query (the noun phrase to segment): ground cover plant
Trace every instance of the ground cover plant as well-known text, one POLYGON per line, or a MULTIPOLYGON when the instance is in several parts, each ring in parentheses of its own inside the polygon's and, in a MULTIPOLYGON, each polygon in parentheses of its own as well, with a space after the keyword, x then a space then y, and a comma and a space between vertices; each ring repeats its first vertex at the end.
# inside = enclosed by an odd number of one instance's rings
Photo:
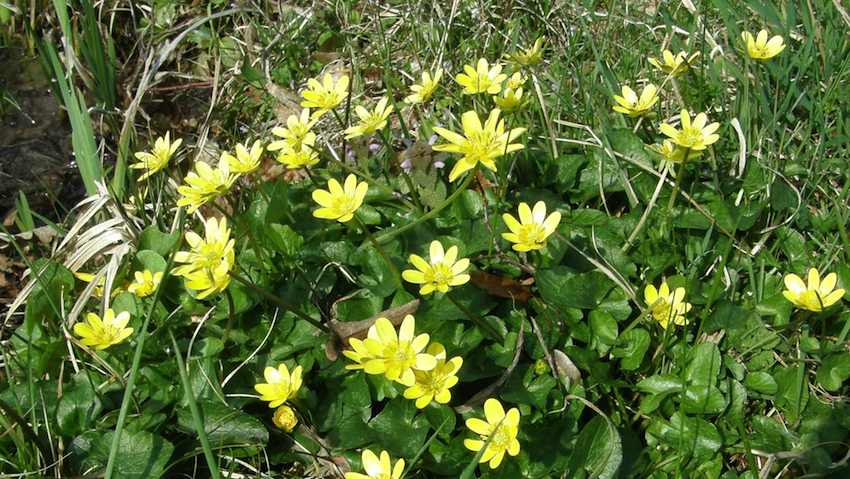
POLYGON ((203 2, 56 2, 35 16, 36 3, 0 4, 0 19, 41 61, 70 120, 75 159, 88 198, 55 216, 33 211, 22 193, 2 229, 2 255, 26 265, 27 274, 4 316, 0 402, 0 472, 6 477, 229 477, 368 478, 847 477, 850 456, 847 381, 850 376, 850 241, 848 234, 850 16, 840 1, 574 2, 520 1, 251 3, 203 2))

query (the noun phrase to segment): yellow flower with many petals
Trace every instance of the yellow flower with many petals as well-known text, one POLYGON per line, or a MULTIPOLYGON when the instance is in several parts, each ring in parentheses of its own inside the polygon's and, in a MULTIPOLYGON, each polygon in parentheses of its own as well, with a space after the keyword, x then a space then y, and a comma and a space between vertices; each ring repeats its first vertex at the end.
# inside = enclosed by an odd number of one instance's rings
POLYGON ((177 139, 172 143, 170 139, 170 132, 167 132, 164 137, 160 137, 155 140, 154 148, 149 152, 138 152, 134 154, 138 162, 130 165, 131 169, 140 169, 145 170, 144 174, 137 179, 140 182, 145 180, 149 177, 165 168, 168 164, 171 158, 176 152, 182 142, 182 139, 177 139))
POLYGON ((510 232, 502 233, 502 237, 513 244, 512 249, 522 252, 541 249, 545 246, 547 238, 556 230, 561 218, 560 212, 553 212, 547 216, 545 203, 539 200, 532 210, 527 203, 521 202, 518 207, 519 221, 509 213, 503 214, 503 219, 510 232))
POLYGON ((683 148, 694 151, 699 151, 704 150, 719 139, 719 135, 715 134, 719 127, 719 123, 715 122, 707 125, 708 119, 706 113, 698 113, 692 121, 687 110, 682 110, 680 114, 681 129, 677 129, 671 125, 663 122, 659 127, 660 131, 671 139, 674 143, 683 148))
POLYGON ((353 349, 344 351, 344 355, 356 363, 345 367, 349 369, 362 369, 368 374, 378 375, 383 374, 386 378, 400 383, 406 386, 413 386, 415 382, 414 370, 423 371, 433 370, 437 363, 436 359, 431 355, 423 352, 428 344, 429 340, 429 334, 421 334, 415 337, 415 318, 411 315, 406 315, 397 333, 391 322, 386 318, 378 318, 369 329, 366 339, 361 341, 352 337, 349 342, 353 349))
POLYGON ((486 421, 476 418, 466 419, 466 426, 473 432, 479 435, 481 439, 464 439, 464 446, 471 451, 478 452, 484 447, 484 451, 479 460, 480 463, 488 462, 491 469, 497 468, 501 463, 506 453, 514 457, 520 452, 520 445, 516 437, 519 429, 520 414, 518 408, 511 408, 506 414, 501 403, 497 399, 491 398, 484 403, 484 409, 486 421))
POLYGON ((322 79, 321 83, 315 79, 309 79, 307 89, 303 91, 301 95, 304 100, 300 103, 303 108, 314 108, 318 109, 312 115, 314 119, 319 117, 338 106, 348 96, 349 78, 347 75, 343 75, 335 81, 330 73, 326 73, 322 79))
POLYGON ((496 105, 503 111, 510 113, 518 110, 525 106, 525 101, 523 98, 523 88, 520 87, 515 90, 511 88, 505 88, 501 95, 492 96, 496 105))
POLYGON ((264 370, 264 376, 266 383, 258 383, 253 388, 261 395, 260 400, 269 402, 269 408, 275 408, 281 405, 296 395, 302 384, 302 366, 297 366, 292 370, 291 374, 286 364, 281 363, 276 368, 267 366, 264 370))
POLYGON ((319 162, 319 155, 315 148, 316 135, 312 132, 308 132, 298 145, 292 145, 285 141, 281 142, 283 145, 276 157, 277 161, 283 164, 289 169, 298 169, 303 167, 315 165, 319 162))
POLYGON ((362 204, 368 189, 368 184, 364 182, 358 182, 354 175, 350 174, 346 179, 342 187, 336 179, 329 179, 328 184, 328 190, 317 189, 313 191, 312 196, 314 200, 320 207, 313 212, 313 217, 334 220, 344 223, 352 219, 356 211, 362 204))
POLYGON ((515 90, 523 87, 527 79, 526 77, 519 72, 515 72, 506 80, 505 84, 505 88, 509 88, 515 90))
POLYGON ((381 451, 380 458, 368 449, 363 451, 361 464, 365 474, 350 472, 345 473, 344 479, 400 479, 404 471, 405 461, 402 459, 398 459, 393 466, 388 451, 381 451))
POLYGON ((622 96, 616 95, 613 97, 617 104, 613 106, 614 111, 622 113, 632 117, 637 117, 645 115, 651 112, 652 108, 658 101, 657 87, 653 84, 647 84, 642 91, 640 97, 627 85, 622 85, 622 96))
POLYGON ((139 298, 143 298, 153 294, 163 278, 163 272, 152 273, 149 269, 143 271, 136 271, 134 274, 134 281, 129 284, 127 291, 135 295, 139 298))
MULTIPOLYGON (((93 295, 98 298, 101 298, 103 295, 105 283, 106 276, 102 274, 94 288, 93 295)), ((86 283, 91 283, 94 279, 96 275, 94 274, 82 272, 75 272, 74 275, 77 279, 86 283)))
POLYGON ((530 48, 521 48, 516 52, 510 55, 509 58, 516 63, 525 66, 532 66, 542 62, 542 48, 545 37, 538 37, 530 48))
POLYGON ((188 206, 188 213, 193 213, 206 203, 228 192, 230 188, 238 177, 238 175, 232 174, 226 161, 220 161, 218 167, 214 168, 199 160, 195 165, 195 170, 188 173, 184 180, 185 184, 178 187, 178 193, 181 195, 177 202, 177 206, 188 206))
POLYGON ((258 168, 260 164, 260 160, 263 152, 263 147, 260 141, 256 140, 252 145, 250 151, 243 143, 238 143, 235 148, 236 155, 234 156, 226 152, 222 154, 221 161, 227 164, 229 171, 236 174, 247 174, 252 172, 258 168))
POLYGON ((671 321, 677 325, 683 325, 688 324, 685 316, 692 308, 691 304, 684 301, 686 292, 685 288, 679 287, 671 291, 665 280, 658 289, 652 284, 647 285, 644 291, 644 299, 654 319, 666 330, 671 321))
POLYGON ((462 357, 455 357, 447 361, 445 348, 440 343, 431 343, 425 351, 436 359, 436 366, 429 371, 414 371, 415 379, 415 384, 406 389, 403 394, 406 399, 415 399, 415 406, 419 409, 423 409, 433 400, 440 404, 447 404, 451 399, 450 389, 459 382, 456 375, 463 362, 462 357))
POLYGON ((421 83, 413 84, 410 88, 412 93, 405 98, 404 101, 409 104, 425 103, 429 101, 438 87, 443 75, 443 68, 438 68, 433 75, 426 71, 422 73, 421 79, 421 83))
POLYGON ((288 433, 292 432, 298 423, 298 419, 292 408, 286 405, 280 405, 275 411, 272 418, 274 425, 288 433))
POLYGON ((672 52, 668 50, 664 50, 662 54, 662 60, 660 61, 653 57, 649 58, 649 63, 661 71, 673 77, 677 77, 687 72, 690 67, 700 54, 698 51, 689 56, 686 52, 682 51, 674 56, 672 52))
POLYGON ((388 101, 388 97, 383 97, 378 102, 373 110, 369 111, 362 106, 358 105, 355 109, 355 113, 361 119, 357 124, 345 130, 345 139, 351 139, 357 137, 374 133, 384 128, 387 124, 388 117, 393 112, 393 105, 387 105, 388 101))
POLYGON ((491 67, 486 59, 482 58, 478 60, 476 69, 469 65, 464 65, 464 73, 458 74, 454 80, 463 87, 463 93, 470 95, 482 93, 486 93, 492 95, 498 94, 502 88, 502 84, 508 76, 501 73, 502 69, 502 64, 496 64, 491 67))
POLYGON ((86 314, 84 322, 79 322, 75 323, 73 329, 75 334, 81 338, 80 342, 86 346, 92 347, 98 351, 106 349, 123 341, 133 333, 133 328, 127 328, 130 318, 130 314, 125 311, 117 315, 112 309, 107 309, 102 319, 96 313, 90 313, 86 314))
POLYGON ((175 262, 183 264, 174 269, 174 275, 184 277, 186 285, 189 289, 199 291, 198 299, 203 299, 210 295, 225 290, 230 281, 229 271, 235 263, 234 240, 230 238, 230 231, 227 227, 226 219, 209 218, 205 222, 205 237, 191 231, 186 233, 185 238, 190 247, 190 251, 180 251, 175 254, 175 262))
POLYGON ((742 38, 746 45, 746 51, 750 58, 757 60, 765 61, 774 57, 783 51, 786 46, 781 35, 776 35, 768 39, 768 31, 763 29, 755 37, 749 32, 742 32, 742 38))
POLYGON ((450 172, 449 181, 453 181, 465 172, 475 167, 479 162, 488 169, 496 172, 496 165, 494 160, 504 155, 525 148, 521 143, 510 143, 524 132, 526 128, 516 128, 506 132, 504 121, 499 119, 500 109, 493 109, 483 127, 476 111, 468 111, 462 115, 463 136, 441 127, 435 127, 434 131, 450 143, 433 146, 434 150, 461 154, 463 155, 450 172))
POLYGON ((464 273, 469 266, 469 260, 465 258, 457 260, 458 250, 457 246, 452 246, 446 251, 439 241, 432 241, 429 250, 430 256, 428 261, 415 254, 410 255, 409 261, 416 269, 402 271, 402 277, 408 282, 421 285, 419 293, 423 295, 431 294, 434 290, 444 293, 448 292, 450 287, 459 286, 468 282, 471 276, 464 273))
POLYGON ((300 148, 302 143, 309 135, 313 135, 313 141, 316 137, 310 131, 317 121, 311 118, 309 109, 306 108, 302 110, 300 115, 290 115, 287 119, 287 127, 273 127, 272 134, 283 139, 269 143, 267 149, 270 151, 277 151, 289 146, 296 148, 300 148))
MULTIPOLYGON (((664 162, 674 163, 677 164, 683 162, 687 150, 677 145, 672 141, 666 138, 661 145, 652 145, 649 148, 659 154, 664 162)), ((688 151, 688 160, 693 159, 698 157, 703 153, 700 151, 688 151)))
POLYGON ((816 268, 810 268, 808 272, 808 284, 804 283, 800 277, 793 273, 785 276, 784 281, 787 290, 783 290, 784 297, 799 308, 815 312, 819 312, 838 302, 846 294, 844 289, 835 289, 837 282, 837 275, 833 272, 821 279, 819 272, 816 268))

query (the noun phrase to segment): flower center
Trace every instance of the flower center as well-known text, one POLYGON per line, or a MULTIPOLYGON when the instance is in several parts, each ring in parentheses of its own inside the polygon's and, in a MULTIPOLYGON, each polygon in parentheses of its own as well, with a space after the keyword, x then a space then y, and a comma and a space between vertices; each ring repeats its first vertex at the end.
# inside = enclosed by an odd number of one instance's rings
POLYGON ((355 210, 355 198, 352 196, 344 195, 333 197, 331 204, 331 208, 336 211, 338 215, 343 216, 347 215, 355 210))
POLYGON ((516 233, 521 243, 531 243, 535 244, 540 243, 545 239, 545 231, 542 225, 535 223, 521 225, 521 226, 518 232, 516 233))
POLYGON ((492 435, 490 442, 490 447, 503 450, 508 448, 511 441, 511 435, 505 426, 500 426, 492 435))
POLYGON ((439 263, 435 264, 432 264, 430 269, 426 274, 426 282, 442 286, 445 285, 447 286, 453 277, 452 271, 448 265, 444 263, 439 263))

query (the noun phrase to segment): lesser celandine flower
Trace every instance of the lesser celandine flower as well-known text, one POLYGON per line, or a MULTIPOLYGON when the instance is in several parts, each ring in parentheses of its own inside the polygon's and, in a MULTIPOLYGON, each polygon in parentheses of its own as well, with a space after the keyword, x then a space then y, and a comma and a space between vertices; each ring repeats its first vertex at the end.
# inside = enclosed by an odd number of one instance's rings
POLYGON ((465 258, 457 260, 458 250, 457 246, 452 246, 446 251, 439 241, 432 241, 429 250, 430 257, 428 261, 415 254, 410 255, 409 261, 416 269, 402 271, 402 277, 408 282, 421 285, 419 293, 423 295, 431 294, 434 290, 444 293, 448 292, 451 287, 462 285, 469 281, 470 276, 464 273, 469 266, 469 260, 465 258))
POLYGON ((776 35, 768 39, 769 34, 767 30, 762 29, 755 38, 750 32, 742 32, 742 38, 746 45, 746 51, 750 58, 757 60, 765 61, 774 57, 783 51, 786 46, 781 35, 776 35))
POLYGON ((272 418, 274 425, 288 433, 292 432, 298 423, 298 419, 292 408, 286 405, 280 405, 275 411, 272 418))
POLYGON ((463 93, 470 95, 484 93, 494 95, 500 92, 507 75, 501 73, 502 69, 502 64, 496 64, 491 67, 485 58, 479 59, 475 68, 470 65, 464 65, 464 73, 459 74, 455 77, 455 81, 463 87, 463 93))
POLYGON ((226 161, 220 161, 215 169, 203 161, 195 162, 195 170, 188 173, 184 180, 185 184, 178 187, 178 193, 181 195, 177 202, 177 206, 188 206, 188 213, 193 213, 206 203, 228 192, 239 175, 232 174, 226 161))
POLYGON ((308 132, 298 145, 293 145, 286 141, 280 142, 282 146, 276 157, 277 161, 283 164, 289 169, 298 169, 303 167, 315 165, 319 162, 319 154, 314 148, 316 139, 316 135, 312 132, 308 132))
POLYGON ((398 459, 393 466, 388 451, 381 451, 380 458, 367 449, 362 452, 362 466, 365 474, 350 472, 345 473, 345 479, 400 479, 404 471, 405 461, 402 459, 398 459))
POLYGON ((134 274, 134 281, 129 284, 127 291, 135 295, 139 298, 143 298, 153 294, 163 278, 163 272, 152 273, 149 269, 143 271, 136 271, 134 274))
POLYGON ((496 105, 503 111, 510 113, 519 110, 525 105, 525 101, 523 98, 523 88, 520 87, 515 90, 511 88, 505 88, 502 94, 493 96, 493 99, 496 105))
POLYGON ((532 66, 542 62, 542 48, 545 37, 538 37, 530 48, 521 48, 516 52, 510 55, 510 59, 516 63, 525 66, 532 66))
POLYGON ((406 399, 415 399, 415 406, 419 409, 425 408, 432 400, 440 404, 447 404, 451 399, 450 389, 459 382, 456 375, 463 362, 462 357, 455 357, 447 361, 445 348, 440 343, 431 343, 425 351, 437 360, 435 367, 428 371, 414 371, 415 379, 415 384, 406 389, 403 394, 406 399))
POLYGON ((120 343, 132 334, 134 328, 127 328, 130 318, 130 314, 125 311, 116 315, 113 309, 107 309, 102 319, 95 313, 90 313, 86 314, 84 321, 75 323, 73 329, 75 334, 81 338, 80 342, 86 346, 92 347, 97 350, 103 350, 120 343))
POLYGON ((522 252, 541 249, 545 246, 546 240, 556 229, 561 219, 561 212, 553 212, 547 216, 545 203, 539 200, 532 210, 527 203, 521 202, 518 207, 519 221, 509 213, 503 214, 503 219, 510 232, 502 233, 502 237, 513 244, 512 249, 522 252))
POLYGON ((368 184, 364 182, 358 182, 354 175, 350 174, 346 179, 342 187, 336 179, 329 179, 328 184, 328 190, 317 189, 312 192, 313 200, 321 206, 313 212, 313 217, 334 220, 344 223, 352 219, 356 211, 362 204, 368 189, 368 184))
POLYGON ((237 174, 247 174, 252 172, 258 168, 260 164, 260 160, 263 152, 263 147, 260 141, 256 140, 249 150, 244 144, 238 143, 235 148, 235 156, 225 152, 221 155, 221 161, 226 163, 230 172, 237 174))
POLYGON ((302 370, 301 366, 297 366, 290 372, 286 364, 281 363, 276 368, 267 366, 264 370, 264 377, 267 383, 259 383, 254 386, 255 390, 261 395, 260 400, 269 402, 269 408, 275 408, 281 405, 291 398, 295 396, 302 384, 302 370))
POLYGON ((432 76, 429 72, 425 71, 422 74, 420 83, 413 84, 410 88, 412 93, 403 100, 409 104, 425 103, 429 101, 438 87, 443 75, 443 68, 438 68, 432 76))
POLYGON ((519 72, 515 72, 506 80, 505 84, 505 88, 509 88, 515 90, 520 88, 524 85, 526 81, 526 77, 519 72))
POLYGON ((145 170, 144 174, 137 179, 140 182, 145 180, 149 177, 165 168, 174 154, 182 143, 182 139, 177 139, 172 143, 170 139, 170 132, 167 132, 164 137, 160 137, 156 139, 153 149, 149 152, 138 152, 134 154, 138 162, 130 165, 131 169, 140 169, 145 170))
POLYGON ((321 83, 315 79, 309 79, 307 89, 303 91, 301 95, 304 99, 301 103, 301 107, 318 109, 313 114, 313 118, 317 118, 338 106, 348 95, 349 78, 346 74, 335 80, 330 73, 326 73, 322 79, 321 83))
POLYGON ((821 278, 819 272, 816 268, 809 268, 808 273, 808 282, 804 283, 800 277, 792 273, 785 276, 784 281, 787 290, 783 290, 784 297, 799 308, 815 312, 819 312, 831 306, 840 300, 845 293, 844 289, 835 289, 837 282, 837 275, 833 272, 821 278))
MULTIPOLYGON (((653 145, 649 148, 662 156, 663 161, 671 163, 683 163, 686 150, 678 146, 669 139, 665 139, 660 145, 653 145)), ((698 151, 689 151, 689 159, 700 155, 702 153, 698 151)))
POLYGON ((715 134, 719 127, 719 123, 715 122, 707 125, 708 119, 706 113, 698 113, 692 122, 688 111, 683 109, 680 114, 681 129, 677 129, 671 125, 663 122, 658 129, 667 136, 676 144, 681 147, 689 150, 698 151, 704 150, 719 139, 719 135, 715 134))
POLYGON ((190 247, 190 251, 180 251, 175 254, 175 262, 183 264, 174 269, 174 275, 184 277, 187 288, 199 291, 198 298, 203 299, 210 295, 225 290, 230 281, 230 270, 235 263, 234 240, 230 238, 230 231, 224 218, 219 221, 215 218, 210 218, 205 221, 205 237, 191 231, 186 233, 185 238, 190 247))
POLYGON ((345 139, 351 139, 357 137, 374 133, 384 128, 387 124, 388 117, 393 112, 393 105, 387 105, 388 101, 388 97, 384 97, 379 100, 374 109, 370 111, 359 105, 355 108, 355 113, 361 119, 357 124, 345 130, 345 139))
POLYGON ((644 299, 654 319, 666 330, 671 322, 676 325, 684 325, 688 323, 684 315, 692 309, 691 304, 684 301, 686 291, 684 287, 679 287, 671 291, 666 281, 661 283, 658 289, 652 284, 647 285, 644 291, 644 299))
MULTIPOLYGON (((105 283, 105 275, 101 275, 98 281, 93 290, 93 295, 98 298, 101 298, 103 295, 105 283)), ((74 275, 76 278, 86 283, 91 283, 94 279, 96 275, 90 273, 80 272, 75 272, 74 275)))
POLYGON ((523 145, 519 143, 510 143, 524 132, 526 128, 516 128, 506 132, 504 121, 499 119, 500 109, 493 109, 483 127, 475 111, 468 111, 462 115, 463 136, 441 127, 434 127, 434 131, 450 143, 433 146, 433 150, 456 153, 463 155, 450 172, 449 181, 453 181, 465 172, 475 167, 479 162, 488 169, 496 171, 495 159, 512 152, 522 149, 523 145))
POLYGON ((368 331, 366 340, 361 341, 355 338, 348 340, 353 350, 347 350, 342 353, 357 364, 347 365, 346 369, 362 369, 368 374, 378 375, 383 374, 386 378, 400 383, 406 386, 413 386, 415 382, 414 370, 428 371, 436 367, 437 361, 432 355, 423 352, 428 344, 429 340, 429 334, 421 334, 415 337, 415 318, 411 315, 406 315, 397 333, 391 322, 386 318, 378 318, 368 331))
POLYGON ((688 71, 689 68, 700 54, 698 51, 689 56, 686 52, 682 51, 674 56, 672 52, 668 50, 664 50, 662 54, 662 60, 660 61, 653 57, 649 58, 649 63, 661 71, 673 77, 677 77, 688 71))
POLYGON ((652 108, 658 101, 657 87, 653 84, 648 84, 643 89, 640 96, 627 85, 622 85, 622 96, 618 95, 614 95, 613 97, 617 104, 613 106, 614 111, 622 113, 632 117, 637 117, 645 115, 651 112, 652 108))
POLYGON ((506 453, 514 457, 520 452, 520 445, 517 438, 520 415, 518 408, 511 408, 506 414, 501 403, 497 399, 491 398, 484 403, 484 409, 486 421, 476 418, 466 419, 466 426, 473 432, 479 435, 481 439, 464 439, 464 446, 472 451, 477 452, 485 448, 479 460, 480 463, 488 462, 491 469, 497 468, 501 463, 506 453))
POLYGON ((300 115, 291 115, 287 118, 286 127, 273 127, 272 134, 283 139, 269 143, 267 149, 270 151, 276 151, 282 149, 288 145, 296 148, 300 148, 302 142, 311 134, 315 141, 315 134, 310 132, 311 128, 315 125, 316 120, 311 118, 310 109, 306 108, 302 110, 300 115))

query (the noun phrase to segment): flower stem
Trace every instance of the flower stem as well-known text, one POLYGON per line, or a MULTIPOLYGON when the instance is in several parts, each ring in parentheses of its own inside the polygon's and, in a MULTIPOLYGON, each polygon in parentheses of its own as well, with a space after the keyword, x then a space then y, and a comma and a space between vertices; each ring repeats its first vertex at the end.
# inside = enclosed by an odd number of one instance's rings
POLYGON ((477 174, 478 169, 477 165, 469 174, 460 186, 447 198, 440 204, 435 207, 431 210, 411 222, 394 229, 385 232, 377 237, 376 240, 379 243, 385 243, 391 239, 418 225, 435 217, 444 209, 449 206, 459 197, 462 192, 466 190, 477 174))
POLYGON ((181 381, 189 406, 192 417, 194 428, 202 447, 206 462, 210 470, 210 476, 214 479, 220 479, 221 476, 219 471, 218 466, 205 430, 203 416, 197 404, 191 385, 178 343, 170 328, 168 331, 170 337, 178 366, 178 370, 181 381))
POLYGON ((689 147, 685 152, 682 163, 676 177, 676 181, 669 201, 667 207, 667 214, 669 215, 674 205, 676 200, 684 178, 686 166, 690 151, 689 147))
POLYGON ((372 234, 364 223, 355 215, 353 218, 358 226, 363 230, 368 239, 387 264, 394 277, 400 280, 400 275, 398 270, 395 265, 391 260, 389 256, 372 234))
POLYGON ((463 312, 472 322, 487 333, 490 337, 498 342, 502 342, 504 340, 503 336, 490 325, 485 320, 479 316, 474 314, 467 308, 458 301, 452 297, 451 293, 446 293, 445 295, 453 305, 463 312))
POLYGON ((231 271, 230 273, 231 277, 249 288, 265 297, 267 299, 275 303, 283 309, 292 313, 323 331, 328 332, 329 330, 324 324, 316 320, 305 313, 299 310, 275 294, 271 293, 235 272, 231 271))

